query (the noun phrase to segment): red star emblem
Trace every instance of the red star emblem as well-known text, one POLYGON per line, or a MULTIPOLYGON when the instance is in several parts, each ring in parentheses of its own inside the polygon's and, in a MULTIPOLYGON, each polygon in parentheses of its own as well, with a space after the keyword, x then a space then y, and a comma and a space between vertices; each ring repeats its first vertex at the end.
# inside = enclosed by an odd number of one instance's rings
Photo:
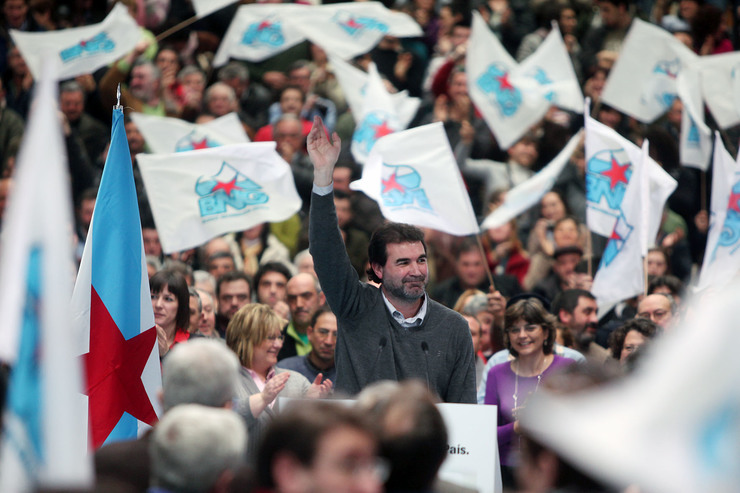
POLYGON ((388 125, 386 121, 383 121, 382 124, 372 126, 375 130, 374 138, 377 139, 390 134, 394 132, 388 125))
POLYGON ((272 26, 272 24, 269 20, 265 20, 261 22, 258 27, 258 30, 262 30, 268 28, 272 26))
POLYGON ((351 18, 345 23, 347 27, 354 29, 359 29, 363 27, 363 24, 358 23, 354 18, 351 18))
POLYGON ((730 197, 728 203, 728 212, 729 210, 733 210, 736 212, 740 213, 740 193, 737 193, 733 191, 731 191, 730 197))
POLYGON ((90 332, 90 350, 83 357, 86 370, 89 417, 92 446, 96 449, 102 445, 125 412, 152 426, 158 419, 142 381, 141 376, 156 341, 156 331, 154 327, 128 340, 124 338, 101 299, 93 288, 91 292, 91 320, 96 321, 90 332))
POLYGON ((227 182, 217 182, 210 193, 214 193, 219 190, 224 190, 227 196, 230 196, 233 190, 242 190, 242 188, 236 184, 237 177, 235 176, 231 181, 227 182))
POLYGON ((612 155, 611 168, 602 174, 610 179, 610 188, 614 189, 617 184, 621 182, 627 184, 628 182, 626 177, 626 173, 630 166, 629 163, 622 165, 619 164, 612 155))
POLYGON ((509 79, 509 75, 510 74, 506 73, 505 74, 501 76, 497 76, 496 79, 498 81, 501 90, 514 91, 514 86, 510 83, 509 79))
POLYGON ((80 40, 80 46, 85 47, 87 43, 86 40, 82 40, 81 42, 80 40))
POLYGON ((192 144, 194 150, 206 149, 208 147, 206 138, 203 138, 200 142, 191 140, 191 144, 192 144))
POLYGON ((386 180, 382 180, 383 191, 382 192, 383 194, 388 193, 392 190, 396 190, 401 193, 405 193, 405 189, 396 179, 396 174, 395 172, 386 180))
POLYGON ((610 240, 620 241, 623 240, 623 239, 616 230, 617 229, 614 229, 610 237, 610 240))

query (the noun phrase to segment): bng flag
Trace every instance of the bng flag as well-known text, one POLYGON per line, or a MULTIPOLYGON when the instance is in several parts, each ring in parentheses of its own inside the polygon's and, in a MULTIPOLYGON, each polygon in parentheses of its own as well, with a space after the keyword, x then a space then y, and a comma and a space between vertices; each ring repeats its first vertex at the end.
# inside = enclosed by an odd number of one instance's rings
POLYGON ((131 114, 131 118, 139 129, 149 148, 154 153, 169 153, 203 149, 238 143, 248 143, 249 139, 236 114, 232 112, 203 124, 193 124, 177 118, 164 117, 135 112, 131 114))
POLYGON ((122 109, 113 109, 111 141, 82 258, 72 301, 75 321, 88 345, 83 349, 87 375, 88 414, 91 446, 96 449, 105 443, 135 438, 156 422, 161 411, 157 395, 161 385, 161 374, 157 339, 145 260, 137 199, 129 150, 124 125, 122 109))
POLYGON ((163 249, 167 253, 177 252, 198 246, 215 237, 230 232, 242 231, 263 222, 272 222, 286 220, 301 208, 302 202, 296 190, 291 167, 276 153, 274 141, 257 143, 239 144, 182 153, 154 155, 138 154, 137 158, 163 249))
POLYGON ((45 54, 54 53, 59 63, 58 79, 63 80, 90 73, 120 58, 133 49, 137 41, 138 26, 136 22, 128 13, 127 7, 122 4, 116 4, 109 14, 101 23, 88 26, 38 33, 26 32, 14 30, 10 31, 13 40, 17 45, 34 78, 38 79, 42 70, 42 61, 45 54))
POLYGON ((740 121, 740 52, 736 51, 717 55, 703 56, 699 58, 698 65, 701 75, 701 88, 703 97, 718 126, 723 129, 737 125, 740 121))
POLYGON ((382 213, 386 219, 434 229, 458 236, 464 236, 478 233, 479 229, 472 206, 442 124, 438 122, 391 134, 377 141, 363 169, 362 179, 350 184, 350 188, 363 192, 378 203, 382 213))

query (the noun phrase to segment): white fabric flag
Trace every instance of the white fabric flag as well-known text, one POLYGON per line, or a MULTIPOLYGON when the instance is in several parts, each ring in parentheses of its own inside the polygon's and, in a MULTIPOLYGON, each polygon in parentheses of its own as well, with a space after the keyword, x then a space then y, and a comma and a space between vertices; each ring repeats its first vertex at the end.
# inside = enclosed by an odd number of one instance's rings
POLYGON ((230 113, 203 124, 193 124, 177 118, 163 117, 134 112, 130 116, 140 131, 152 153, 165 153, 180 152, 210 148, 231 144, 246 143, 250 141, 236 113, 230 113))
POLYGON ((699 57, 698 64, 701 75, 701 81, 702 95, 718 126, 723 129, 737 125, 740 121, 740 52, 735 52, 699 57))
POLYGON ((698 56, 669 33, 661 28, 635 18, 625 39, 620 55, 611 71, 602 95, 603 102, 642 122, 650 123, 667 111, 670 107, 677 93, 676 80, 683 68, 696 63, 698 56))
POLYGON ((581 112, 582 97, 573 69, 558 30, 554 29, 536 52, 519 65, 508 53, 478 13, 474 11, 472 29, 466 60, 466 71, 468 75, 468 90, 471 98, 502 148, 508 148, 514 143, 545 115, 550 106, 554 104, 576 111, 581 112))
POLYGON ((712 151, 711 129, 705 124, 699 72, 696 68, 690 67, 679 73, 677 84, 677 93, 683 104, 680 140, 680 161, 682 165, 707 171, 712 151))
MULTIPOLYGON (((367 73, 336 56, 329 54, 329 62, 344 94, 356 123, 361 117, 363 112, 364 100, 369 77, 367 73)), ((417 112, 421 102, 419 98, 409 96, 407 90, 390 94, 395 109, 402 128, 407 128, 417 112)))
MULTIPOLYGON (((93 483, 92 459, 87 452, 86 406, 83 397, 83 366, 73 347, 72 321, 69 303, 75 266, 70 236, 73 224, 68 172, 60 122, 57 113, 57 76, 46 69, 37 84, 28 125, 21 147, 13 186, 4 218, 0 264, 0 281, 10 288, 2 290, 0 305, 3 321, 0 325, 0 359, 12 366, 4 410, 4 426, 0 451, 0 491, 16 492, 35 491, 39 488, 58 489, 88 489, 93 483)), ((47 69, 56 63, 46 57, 47 69)))
POLYGON ((438 122, 388 135, 377 141, 363 169, 362 179, 350 184, 350 188, 363 192, 378 203, 385 219, 434 229, 458 236, 464 236, 478 233, 479 229, 471 203, 442 124, 438 122))
POLYGON ((346 60, 368 52, 386 35, 398 37, 417 37, 423 34, 421 28, 416 21, 407 14, 390 11, 379 1, 330 4, 313 7, 301 12, 301 18, 297 28, 311 41, 326 51, 346 60))
POLYGON ((598 270, 594 278, 591 293, 597 298, 599 305, 618 302, 644 292, 644 272, 643 257, 647 252, 647 226, 644 211, 647 207, 645 200, 649 195, 648 144, 645 140, 642 150, 628 150, 632 164, 633 172, 624 195, 624 203, 606 247, 598 270))
POLYGON ((374 63, 370 63, 366 87, 363 99, 363 109, 352 137, 351 152, 356 161, 364 164, 377 140, 387 135, 405 129, 401 125, 390 95, 385 88, 374 63))
POLYGON ((128 8, 121 4, 116 4, 109 14, 101 23, 87 26, 40 33, 10 30, 11 36, 18 47, 34 78, 38 79, 41 74, 43 56, 53 53, 60 62, 58 76, 60 80, 72 78, 79 75, 91 73, 123 56, 133 49, 139 37, 131 33, 138 33, 139 28, 136 22, 128 13, 128 8))
POLYGON ((191 0, 194 9, 197 17, 202 18, 227 6, 236 2, 238 0, 191 0))
POLYGON ((301 209, 302 202, 297 192, 290 166, 276 153, 274 141, 257 143, 239 144, 174 154, 151 155, 139 154, 137 158, 163 249, 167 253, 180 251, 198 246, 215 237, 229 232, 242 231, 263 222, 283 221, 301 209))
POLYGON ((293 4, 252 4, 240 6, 221 42, 213 61, 214 67, 219 67, 227 63, 230 57, 254 62, 258 62, 271 57, 303 41, 306 37, 296 28, 305 12, 312 7, 293 4))
POLYGON ((740 318, 740 286, 733 284, 711 295, 690 301, 680 326, 652 341, 633 372, 617 381, 587 391, 563 394, 549 391, 543 386, 530 399, 522 414, 520 425, 538 441, 584 472, 614 486, 615 490, 624 490, 628 485, 638 485, 640 490, 658 493, 731 492, 740 491, 740 450, 738 438, 740 434, 740 360, 737 356, 740 339, 737 323, 740 318))
POLYGON ((698 285, 699 291, 708 288, 722 289, 737 273, 740 268, 740 252, 738 252, 740 236, 740 165, 734 161, 723 145, 720 135, 716 132, 713 165, 713 176, 711 198, 711 207, 710 226, 704 258, 698 285))
POLYGON ((550 163, 535 175, 506 193, 504 203, 487 216, 481 225, 481 230, 485 230, 503 225, 539 202, 542 197, 551 189, 577 147, 584 131, 579 131, 550 163))

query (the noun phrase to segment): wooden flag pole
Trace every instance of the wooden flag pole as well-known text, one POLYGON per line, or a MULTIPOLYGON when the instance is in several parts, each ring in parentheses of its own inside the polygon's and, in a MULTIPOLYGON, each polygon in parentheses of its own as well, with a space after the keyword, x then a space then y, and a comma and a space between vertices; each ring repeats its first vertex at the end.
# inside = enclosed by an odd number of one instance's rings
POLYGON ((491 271, 488 263, 488 259, 484 248, 482 242, 480 233, 476 234, 477 243, 479 247, 483 260, 489 282, 494 291, 495 287, 491 271))

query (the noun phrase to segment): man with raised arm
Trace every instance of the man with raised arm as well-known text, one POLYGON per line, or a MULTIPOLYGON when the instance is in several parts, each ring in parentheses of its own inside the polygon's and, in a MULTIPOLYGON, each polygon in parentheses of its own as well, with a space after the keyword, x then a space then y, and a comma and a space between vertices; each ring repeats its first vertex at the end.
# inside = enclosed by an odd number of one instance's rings
POLYGON ((329 305, 338 318, 338 337, 335 356, 337 371, 336 391, 352 395, 378 380, 403 380, 413 378, 421 380, 445 402, 475 403, 475 364, 471 338, 467 323, 459 314, 430 299, 426 293, 428 274, 426 248, 423 232, 414 226, 389 222, 376 230, 369 244, 369 278, 381 287, 361 283, 348 258, 337 223, 333 199, 332 173, 340 151, 341 143, 336 133, 329 139, 322 121, 316 117, 306 143, 314 170, 314 182, 311 200, 309 230, 310 248, 317 274, 329 305))

